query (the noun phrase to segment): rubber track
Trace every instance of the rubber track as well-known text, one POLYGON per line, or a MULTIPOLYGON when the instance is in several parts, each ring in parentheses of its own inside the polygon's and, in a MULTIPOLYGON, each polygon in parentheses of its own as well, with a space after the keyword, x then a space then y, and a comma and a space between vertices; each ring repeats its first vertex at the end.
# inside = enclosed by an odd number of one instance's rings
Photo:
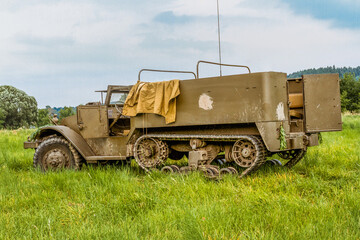
MULTIPOLYGON (((199 138, 205 141, 236 141, 242 138, 250 139, 254 144, 258 153, 257 157, 253 164, 248 168, 240 173, 240 179, 251 174, 258 170, 261 165, 265 163, 267 155, 267 150, 262 140, 259 136, 243 135, 176 135, 148 134, 146 137, 163 140, 175 141, 178 140, 189 140, 195 138, 199 138)), ((140 167, 146 171, 150 170, 138 163, 140 167)), ((143 137, 138 138, 137 142, 142 138, 146 136, 141 136, 143 137)))
POLYGON ((247 136, 245 137, 251 139, 258 153, 254 162, 251 166, 242 172, 241 173, 239 177, 242 178, 251 174, 258 170, 261 165, 265 163, 266 159, 266 149, 261 139, 255 136, 247 136))
POLYGON ((40 145, 39 145, 35 152, 33 159, 33 165, 35 168, 41 164, 39 162, 40 160, 38 156, 39 152, 41 152, 41 149, 53 144, 63 144, 67 145, 71 152, 73 156, 74 160, 74 169, 76 170, 80 170, 82 166, 83 162, 82 160, 83 160, 81 156, 78 152, 73 146, 73 145, 68 142, 64 137, 59 136, 56 136, 45 139, 40 145))
POLYGON ((294 167, 301 159, 305 156, 306 152, 305 150, 301 150, 301 152, 297 154, 297 156, 289 160, 285 165, 285 167, 290 168, 294 167))

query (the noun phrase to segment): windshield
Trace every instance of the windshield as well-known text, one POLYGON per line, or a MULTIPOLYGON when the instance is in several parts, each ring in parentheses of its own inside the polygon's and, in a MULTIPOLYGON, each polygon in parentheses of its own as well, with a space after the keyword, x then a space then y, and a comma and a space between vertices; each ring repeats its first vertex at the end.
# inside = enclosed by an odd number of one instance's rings
POLYGON ((114 92, 111 94, 110 103, 111 104, 124 104, 128 94, 127 92, 114 92))

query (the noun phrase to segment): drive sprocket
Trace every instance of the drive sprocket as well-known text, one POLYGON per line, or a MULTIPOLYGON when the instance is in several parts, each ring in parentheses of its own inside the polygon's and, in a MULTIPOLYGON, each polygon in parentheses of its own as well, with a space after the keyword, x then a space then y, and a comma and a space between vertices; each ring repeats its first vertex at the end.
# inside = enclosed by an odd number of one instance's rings
POLYGON ((134 157, 139 166, 145 170, 145 171, 149 171, 151 168, 155 168, 163 164, 167 160, 169 153, 169 149, 166 143, 162 141, 151 137, 143 136, 138 138, 134 145, 134 157))

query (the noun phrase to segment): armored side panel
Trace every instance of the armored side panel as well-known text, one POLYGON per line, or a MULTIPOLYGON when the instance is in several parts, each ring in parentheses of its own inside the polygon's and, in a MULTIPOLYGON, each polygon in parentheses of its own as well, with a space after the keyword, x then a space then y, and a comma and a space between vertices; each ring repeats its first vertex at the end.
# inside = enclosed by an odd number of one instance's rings
POLYGON ((116 160, 120 160, 122 158, 126 158, 126 153, 127 147, 126 145, 128 140, 127 137, 123 136, 110 136, 112 137, 98 138, 92 138, 86 139, 86 141, 97 156, 116 156, 120 157, 116 160))
POLYGON ((315 132, 342 131, 341 110, 340 95, 339 78, 338 74, 320 74, 318 75, 303 75, 304 83, 304 92, 305 114, 305 123, 306 121, 305 131, 309 133, 315 132))
POLYGON ((176 122, 166 125, 163 117, 152 114, 140 114, 132 119, 132 127, 139 128, 173 127, 180 126, 192 126, 247 123, 282 121, 288 120, 288 110, 286 84, 286 73, 267 72, 265 73, 258 73, 206 78, 180 81, 180 95, 177 99, 177 109, 176 122))

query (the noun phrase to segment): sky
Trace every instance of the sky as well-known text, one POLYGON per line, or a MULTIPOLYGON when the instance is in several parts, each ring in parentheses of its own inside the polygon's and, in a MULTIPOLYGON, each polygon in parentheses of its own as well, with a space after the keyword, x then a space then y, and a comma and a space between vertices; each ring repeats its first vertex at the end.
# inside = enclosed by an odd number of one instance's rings
MULTIPOLYGON (((144 1, 105 0, 101 1, 89 0, 72 1, 68 0, 0 0, 0 85, 11 85, 36 98, 39 109, 49 105, 53 107, 72 106, 100 100, 100 94, 93 91, 106 89, 108 85, 131 85, 136 83, 139 70, 143 68, 194 71, 198 60, 219 61, 218 50, 217 17, 216 0, 160 0, 144 1)), ((220 14, 222 63, 248 65, 253 72, 276 71, 290 73, 304 69, 331 66, 341 67, 346 66, 355 67, 360 65, 360 0, 219 0, 220 14)), ((175 75, 144 72, 142 76, 142 81, 159 81, 177 78, 188 79, 191 75, 175 75)), ((219 75, 219 69, 214 66, 200 65, 200 77, 219 75)), ((223 68, 223 74, 245 73, 247 71, 239 69, 223 68)))

